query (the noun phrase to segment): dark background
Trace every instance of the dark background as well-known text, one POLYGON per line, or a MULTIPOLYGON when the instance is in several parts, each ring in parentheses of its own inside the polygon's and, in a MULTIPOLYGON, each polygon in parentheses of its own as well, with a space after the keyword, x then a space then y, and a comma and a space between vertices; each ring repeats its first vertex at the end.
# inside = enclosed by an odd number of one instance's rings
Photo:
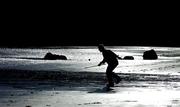
POLYGON ((179 21, 178 8, 170 4, 162 4, 162 3, 154 5, 153 3, 149 5, 146 3, 142 5, 124 4, 122 3, 114 5, 110 4, 104 4, 90 5, 86 3, 83 5, 76 5, 73 3, 55 3, 51 4, 45 3, 46 4, 40 3, 25 3, 22 5, 13 5, 13 3, 10 5, 6 5, 2 8, 1 19, 1 38, 0 47, 32 47, 51 46, 74 45, 98 45, 99 43, 103 43, 106 45, 133 46, 172 46, 179 47, 180 45, 178 37, 179 35, 179 21))

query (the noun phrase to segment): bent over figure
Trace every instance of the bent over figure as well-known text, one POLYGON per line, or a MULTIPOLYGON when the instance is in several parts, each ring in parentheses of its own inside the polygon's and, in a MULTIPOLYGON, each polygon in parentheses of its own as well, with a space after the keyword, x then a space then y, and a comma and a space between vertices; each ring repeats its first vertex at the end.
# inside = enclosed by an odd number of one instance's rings
POLYGON ((114 69, 116 68, 118 64, 118 60, 116 59, 122 59, 117 55, 113 52, 113 51, 105 49, 104 45, 102 44, 101 43, 98 47, 99 51, 102 52, 103 58, 103 60, 97 65, 100 66, 106 62, 108 65, 106 71, 106 75, 108 82, 107 86, 110 87, 114 87, 114 81, 113 79, 114 77, 116 81, 115 82, 117 84, 119 83, 121 79, 118 75, 113 72, 114 69))

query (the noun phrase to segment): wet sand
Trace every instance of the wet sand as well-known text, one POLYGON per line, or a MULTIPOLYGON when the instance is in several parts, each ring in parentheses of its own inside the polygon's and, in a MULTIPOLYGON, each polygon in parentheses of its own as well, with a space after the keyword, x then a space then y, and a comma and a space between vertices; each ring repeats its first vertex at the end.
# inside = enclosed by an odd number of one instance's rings
POLYGON ((92 107, 96 106, 101 107, 180 107, 180 48, 154 47, 159 56, 159 60, 142 60, 142 53, 146 50, 153 48, 151 47, 117 47, 111 49, 123 57, 127 55, 134 56, 135 60, 119 60, 119 66, 114 71, 123 79, 120 83, 115 85, 112 90, 108 92, 102 89, 104 88, 106 81, 105 72, 107 65, 99 67, 86 68, 98 64, 102 59, 101 55, 97 49, 33 49, 0 49, 1 56, 0 61, 0 107, 92 107), (42 60, 43 56, 49 51, 58 54, 64 54, 69 57, 67 61, 55 60, 42 60))
MULTIPOLYGON (((60 72, 54 71, 47 71, 23 70, 11 70, 7 69, 7 70, 0 69, 0 82, 6 81, 5 82, 10 81, 8 82, 19 81, 47 81, 51 82, 62 81, 73 81, 77 82, 82 81, 88 82, 89 81, 98 81, 102 82, 106 81, 106 77, 105 72, 90 72, 86 71, 82 72, 77 72, 59 71, 60 72)), ((138 73, 134 72, 136 73, 116 73, 120 76, 122 80, 127 81, 161 81, 176 82, 180 82, 180 76, 178 72, 178 75, 166 74, 160 74, 142 73, 138 73)))
POLYGON ((91 83, 83 82, 79 83, 75 82, 63 82, 63 86, 60 81, 59 83, 37 82, 23 82, 7 84, 4 83, 0 85, 0 103, 1 107, 90 107, 94 106, 105 107, 118 107, 116 106, 123 107, 180 107, 180 82, 176 82, 150 81, 122 81, 113 88, 114 90, 107 92, 103 90, 104 85, 101 83, 91 83))
POLYGON ((132 73, 126 74, 128 73, 119 73, 122 79, 120 83, 115 85, 112 89, 114 89, 108 92, 102 89, 105 85, 105 77, 104 73, 86 72, 68 72, 70 73, 64 72, 56 72, 52 72, 30 71, 7 70, 8 74, 13 73, 12 77, 6 78, 1 78, 0 85, 0 103, 1 107, 91 107, 95 106, 102 107, 180 107, 180 77, 172 75, 138 74, 132 73), (41 77, 46 77, 50 74, 49 78, 41 78, 41 77), (26 72, 24 76, 22 72, 26 72), (58 79, 54 77, 59 76, 58 79), (20 80, 19 75, 21 78, 20 80))

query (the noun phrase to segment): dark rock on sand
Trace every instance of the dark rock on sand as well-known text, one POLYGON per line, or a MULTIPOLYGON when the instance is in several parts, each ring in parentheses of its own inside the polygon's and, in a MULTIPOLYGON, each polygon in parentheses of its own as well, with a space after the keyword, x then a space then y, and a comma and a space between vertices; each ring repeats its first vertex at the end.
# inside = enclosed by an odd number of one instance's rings
POLYGON ((67 60, 67 57, 63 55, 59 55, 53 54, 49 52, 44 56, 44 59, 49 60, 57 60, 58 59, 63 60, 67 60))
POLYGON ((158 57, 154 49, 150 49, 152 50, 145 51, 143 54, 143 59, 148 60, 153 60, 158 59, 158 57))
POLYGON ((134 60, 134 57, 132 56, 126 56, 122 59, 127 60, 134 60))

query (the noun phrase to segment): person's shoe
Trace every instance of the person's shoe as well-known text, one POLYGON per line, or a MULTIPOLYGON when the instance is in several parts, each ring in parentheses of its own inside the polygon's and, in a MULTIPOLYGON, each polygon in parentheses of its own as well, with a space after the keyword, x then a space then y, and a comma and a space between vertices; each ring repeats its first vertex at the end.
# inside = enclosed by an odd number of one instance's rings
POLYGON ((114 84, 106 84, 107 87, 114 87, 114 84))
POLYGON ((102 89, 105 91, 111 91, 112 89, 108 86, 107 86, 102 89))

